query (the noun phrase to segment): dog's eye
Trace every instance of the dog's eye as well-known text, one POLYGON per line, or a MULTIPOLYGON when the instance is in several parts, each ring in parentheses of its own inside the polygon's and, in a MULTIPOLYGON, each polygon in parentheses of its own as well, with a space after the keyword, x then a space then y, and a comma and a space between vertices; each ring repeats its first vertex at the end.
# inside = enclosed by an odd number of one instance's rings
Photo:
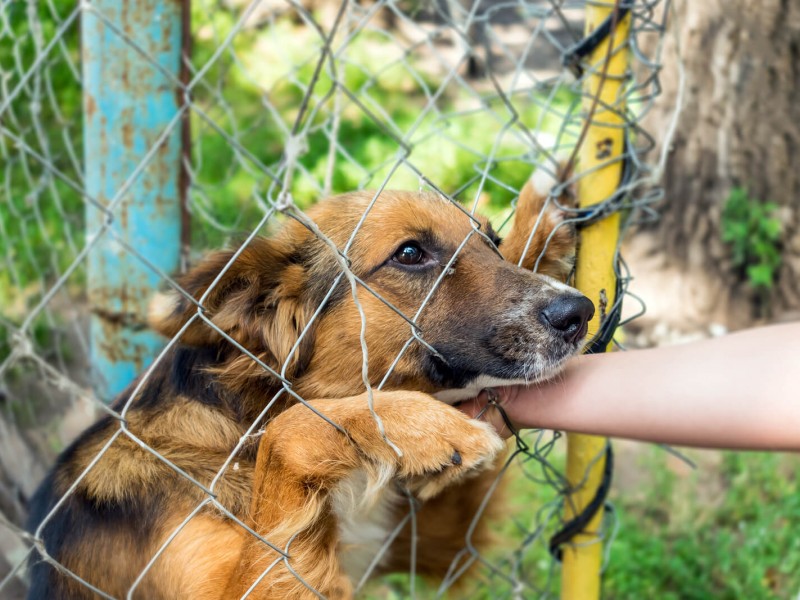
POLYGON ((421 263, 424 257, 424 253, 420 246, 415 242, 405 242, 398 248, 393 257, 394 260, 403 265, 415 265, 421 263))

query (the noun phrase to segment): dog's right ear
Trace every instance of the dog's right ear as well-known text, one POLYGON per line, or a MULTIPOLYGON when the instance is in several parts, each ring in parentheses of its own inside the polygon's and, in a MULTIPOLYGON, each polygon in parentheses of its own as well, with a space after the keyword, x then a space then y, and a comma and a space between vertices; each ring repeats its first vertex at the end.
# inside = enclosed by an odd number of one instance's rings
POLYGON ((148 318, 151 327, 166 337, 174 337, 192 320, 181 335, 181 343, 197 346, 206 346, 218 343, 224 338, 216 328, 222 331, 250 350, 257 351, 264 348, 264 320, 266 308, 277 303, 277 295, 282 293, 284 287, 281 283, 289 264, 289 251, 276 239, 254 238, 238 255, 232 250, 212 253, 177 282, 195 302, 176 291, 157 295, 151 303, 148 318), (210 325, 198 315, 199 304, 205 317, 215 325, 210 325))

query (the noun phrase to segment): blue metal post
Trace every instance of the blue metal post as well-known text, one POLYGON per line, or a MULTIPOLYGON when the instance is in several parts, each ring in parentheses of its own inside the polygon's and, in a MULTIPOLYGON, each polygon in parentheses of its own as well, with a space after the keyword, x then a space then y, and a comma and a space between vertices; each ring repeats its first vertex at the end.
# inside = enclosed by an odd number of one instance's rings
MULTIPOLYGON (((176 84, 181 64, 182 14, 184 3, 179 0, 93 0, 84 12, 82 23, 82 50, 84 123, 85 181, 87 193, 113 210, 112 231, 165 273, 173 273, 179 266, 181 234, 180 175, 181 147, 181 123, 174 125, 183 95, 176 84), (118 193, 172 123, 172 130, 124 195, 118 193), (124 39, 127 35, 156 63, 175 78, 170 79, 124 39)), ((91 251, 88 260, 88 294, 92 312, 90 324, 91 356, 96 392, 103 401, 110 401, 149 364, 165 342, 145 328, 147 304, 160 282, 157 275, 107 234, 91 251)), ((87 203, 86 216, 87 235, 93 235, 108 218, 106 214, 87 203)))

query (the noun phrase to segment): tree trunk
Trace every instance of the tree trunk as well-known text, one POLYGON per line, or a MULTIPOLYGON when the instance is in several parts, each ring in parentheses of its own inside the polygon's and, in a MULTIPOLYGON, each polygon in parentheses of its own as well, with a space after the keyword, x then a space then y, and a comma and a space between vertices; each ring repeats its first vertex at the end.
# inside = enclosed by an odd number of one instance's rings
POLYGON ((644 292, 653 289, 652 297, 645 298, 655 311, 654 318, 683 329, 715 322, 733 328, 749 325, 766 313, 775 318, 792 318, 800 306, 800 156, 800 99, 800 3, 787 0, 683 0, 676 2, 666 37, 662 61, 663 94, 643 125, 663 145, 668 124, 679 99, 676 42, 685 67, 683 106, 664 175, 666 198, 660 209, 662 217, 658 223, 639 229, 631 243, 633 274, 638 278, 631 289, 636 293, 638 279, 644 278, 644 292), (766 299, 755 293, 741 270, 733 267, 730 247, 722 241, 720 217, 725 202, 734 187, 745 187, 754 200, 776 202, 780 207, 782 264, 766 299), (676 294, 663 294, 671 287, 676 294))

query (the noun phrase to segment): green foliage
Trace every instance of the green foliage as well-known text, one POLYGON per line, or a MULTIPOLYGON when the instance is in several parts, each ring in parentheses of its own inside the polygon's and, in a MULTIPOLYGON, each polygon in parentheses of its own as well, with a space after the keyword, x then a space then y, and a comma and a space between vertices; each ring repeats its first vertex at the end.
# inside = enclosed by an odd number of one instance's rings
MULTIPOLYGON (((320 199, 320 183, 326 179, 331 155, 332 112, 338 114, 335 167, 330 174, 331 192, 337 193, 386 185, 390 189, 420 189, 420 178, 408 167, 396 168, 397 159, 410 147, 409 162, 421 169, 436 186, 471 203, 480 192, 487 211, 496 215, 507 210, 514 194, 507 188, 519 188, 530 175, 531 144, 507 126, 513 116, 501 102, 488 98, 478 100, 454 84, 441 91, 441 78, 409 55, 386 32, 362 31, 337 51, 336 79, 347 92, 334 87, 334 75, 326 63, 321 70, 299 129, 305 141, 291 185, 293 201, 303 209, 320 199), (492 156, 489 179, 478 185, 486 156, 492 156), (464 182, 475 175, 475 182, 461 190, 464 182)), ((313 30, 282 19, 265 30, 244 30, 235 37, 234 48, 240 69, 214 64, 207 73, 208 82, 223 74, 225 85, 196 88, 194 100, 204 112, 251 154, 246 159, 201 115, 193 114, 195 190, 207 190, 206 197, 196 191, 191 195, 195 213, 212 217, 193 219, 193 234, 205 247, 226 244, 230 232, 243 232, 263 214, 252 196, 267 197, 274 188, 273 178, 264 175, 264 167, 279 175, 284 166, 284 152, 306 91, 316 71, 322 42, 313 30)), ((563 117, 577 111, 579 99, 568 89, 558 89, 520 96, 513 101, 519 124, 539 133, 555 134, 562 129, 563 117)), ((197 34, 193 62, 203 65, 233 25, 229 15, 219 11, 210 16, 198 13, 196 21, 207 23, 197 34)), ((559 140, 564 148, 570 143, 569 133, 559 140)))
MULTIPOLYGON (((800 496, 795 488, 800 477, 800 456, 754 453, 709 453, 697 470, 674 469, 673 460, 660 448, 641 445, 634 450, 644 478, 621 491, 612 488, 612 497, 619 525, 602 578, 602 597, 607 600, 626 600, 634 598, 654 598, 670 600, 741 600, 772 600, 794 597, 800 589, 800 536, 796 535, 800 516, 800 496)), ((521 598, 558 597, 560 572, 558 565, 552 563, 545 544, 555 528, 551 525, 529 545, 528 533, 535 530, 536 514, 559 502, 556 488, 543 482, 530 460, 524 468, 514 464, 506 475, 508 482, 501 516, 493 523, 500 545, 483 557, 508 572, 508 561, 522 554, 518 575, 529 584, 521 598)), ((520 598, 503 578, 492 578, 488 569, 477 569, 475 580, 447 598, 520 598)), ((408 577, 400 575, 381 578, 368 586, 366 598, 411 598, 408 577)), ((416 598, 437 598, 435 587, 420 577, 413 583, 416 598)), ((558 445, 548 458, 557 469, 564 469, 563 445, 558 445)), ((624 460, 617 469, 632 469, 624 460)))
POLYGON ((762 202, 750 196, 746 188, 736 187, 730 193, 723 209, 721 221, 722 238, 730 247, 732 265, 745 275, 750 286, 760 294, 765 294, 773 287, 778 270, 781 264, 781 243, 782 227, 780 219, 776 216, 778 205, 771 202, 762 202))
MULTIPOLYGON (((6 95, 18 93, 2 116, 0 138, 0 317, 0 362, 9 354, 11 329, 6 324, 20 325, 27 311, 39 300, 47 284, 66 269, 83 243, 83 198, 59 177, 51 175, 54 168, 76 182, 82 178, 75 165, 82 153, 81 134, 81 91, 76 70, 79 66, 79 33, 76 25, 68 29, 45 63, 47 69, 36 69, 23 81, 41 55, 43 48, 54 36, 64 18, 75 9, 75 0, 55 0, 46 3, 14 2, 3 4, 4 29, 0 41, 0 70, 6 95), (24 144, 17 144, 13 138, 21 139, 24 144)), ((41 315, 31 325, 30 332, 35 343, 47 347, 53 323, 41 315)), ((81 273, 77 273, 70 284, 81 287, 81 273)))
POLYGON ((618 536, 611 546, 610 562, 603 578, 603 598, 620 599, 648 597, 697 600, 714 598, 759 600, 794 597, 800 587, 800 538, 797 534, 797 525, 800 521, 800 498, 795 485, 800 477, 800 461, 797 457, 777 454, 725 453, 719 467, 703 467, 688 476, 679 477, 670 471, 666 454, 654 448, 643 464, 653 478, 633 494, 630 489, 616 499, 620 524, 618 536))

